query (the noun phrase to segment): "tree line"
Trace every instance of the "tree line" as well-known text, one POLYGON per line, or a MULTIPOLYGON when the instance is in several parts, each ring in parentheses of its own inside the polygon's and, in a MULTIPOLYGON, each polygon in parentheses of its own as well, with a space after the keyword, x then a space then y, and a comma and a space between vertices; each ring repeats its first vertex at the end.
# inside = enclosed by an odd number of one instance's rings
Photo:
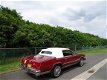
POLYGON ((81 46, 81 45, 88 46, 96 46, 100 45, 104 46, 107 45, 107 39, 101 38, 97 36, 87 33, 83 33, 79 31, 69 29, 59 26, 51 26, 47 24, 40 24, 24 20, 20 14, 16 10, 12 9, 12 10, 6 7, 0 6, 0 47, 3 48, 12 47, 10 48, 17 47, 74 47, 74 45, 81 46))

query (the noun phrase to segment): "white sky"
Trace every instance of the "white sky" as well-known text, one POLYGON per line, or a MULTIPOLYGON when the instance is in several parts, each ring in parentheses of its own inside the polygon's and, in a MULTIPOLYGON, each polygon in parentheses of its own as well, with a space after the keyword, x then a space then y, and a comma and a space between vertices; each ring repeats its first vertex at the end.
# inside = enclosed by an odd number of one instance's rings
POLYGON ((67 0, 68 1, 64 0, 55 1, 57 0, 52 1, 46 0, 48 1, 39 0, 41 1, 35 0, 37 1, 31 0, 22 0, 24 1, 18 0, 17 1, 11 0, 12 1, 6 0, 2 0, 1 5, 6 6, 4 7, 9 7, 11 9, 16 9, 23 17, 23 19, 38 23, 50 24, 50 25, 54 26, 58 25, 64 27, 69 28, 73 30, 78 30, 82 32, 89 33, 100 36, 101 37, 106 38, 106 30, 107 32, 106 25, 106 2, 105 0, 101 0, 89 1, 81 0, 83 1, 78 0, 74 1, 76 0, 71 1, 67 0))

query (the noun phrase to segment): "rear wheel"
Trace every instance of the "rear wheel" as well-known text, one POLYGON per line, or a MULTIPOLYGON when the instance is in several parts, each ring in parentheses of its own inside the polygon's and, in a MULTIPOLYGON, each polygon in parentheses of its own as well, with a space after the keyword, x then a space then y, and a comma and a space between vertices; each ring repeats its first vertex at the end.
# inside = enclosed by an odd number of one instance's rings
POLYGON ((60 76, 61 72, 61 66, 57 65, 52 69, 51 75, 52 77, 56 77, 55 78, 60 76))

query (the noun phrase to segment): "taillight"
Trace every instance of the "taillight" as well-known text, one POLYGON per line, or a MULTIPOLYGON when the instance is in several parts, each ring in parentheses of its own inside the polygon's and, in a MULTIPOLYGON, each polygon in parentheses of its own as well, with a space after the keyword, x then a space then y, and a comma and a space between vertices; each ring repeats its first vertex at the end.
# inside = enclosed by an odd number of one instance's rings
POLYGON ((24 64, 26 64, 27 60, 24 60, 24 64))

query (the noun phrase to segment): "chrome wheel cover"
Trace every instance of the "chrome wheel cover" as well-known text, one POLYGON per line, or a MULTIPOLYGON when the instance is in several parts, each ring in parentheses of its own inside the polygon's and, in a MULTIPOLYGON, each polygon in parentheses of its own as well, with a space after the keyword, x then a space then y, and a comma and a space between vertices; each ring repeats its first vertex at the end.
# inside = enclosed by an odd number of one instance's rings
POLYGON ((56 77, 60 75, 61 71, 61 67, 60 66, 56 66, 54 69, 54 76, 56 77))
POLYGON ((80 66, 83 66, 84 64, 84 60, 82 58, 80 61, 80 66))

